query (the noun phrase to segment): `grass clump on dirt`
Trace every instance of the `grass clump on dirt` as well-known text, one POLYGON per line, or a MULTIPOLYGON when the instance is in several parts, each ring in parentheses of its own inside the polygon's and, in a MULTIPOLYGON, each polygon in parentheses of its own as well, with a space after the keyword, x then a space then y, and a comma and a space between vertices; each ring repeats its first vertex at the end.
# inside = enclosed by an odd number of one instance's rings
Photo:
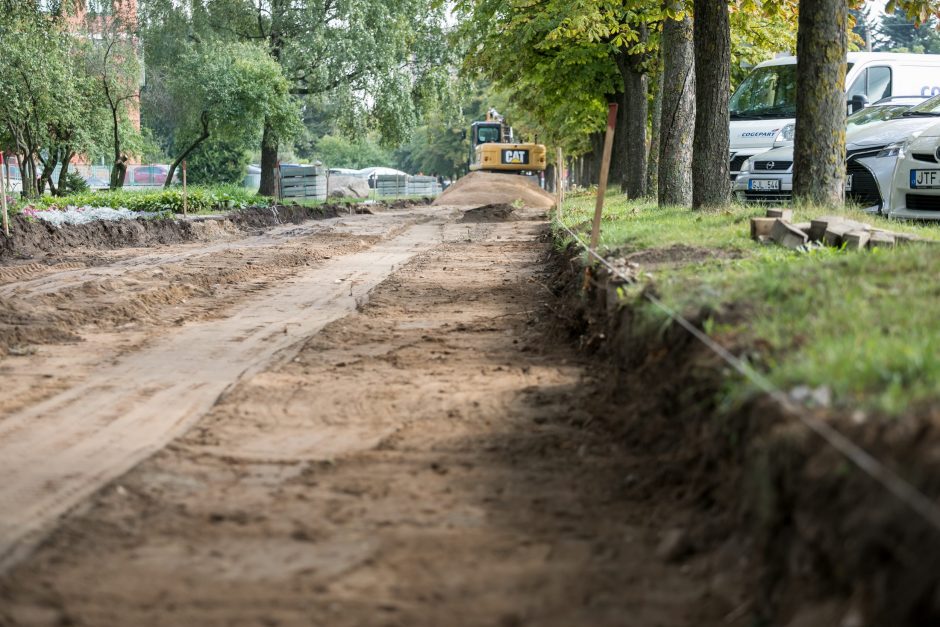
MULTIPOLYGON (((630 201, 613 194, 606 205, 600 246, 613 256, 635 257, 644 271, 651 273, 656 292, 666 304, 692 318, 703 320, 703 328, 722 343, 749 357, 774 383, 785 390, 802 385, 829 388, 835 405, 870 409, 898 416, 912 407, 940 400, 940 287, 935 279, 940 271, 940 246, 921 244, 859 252, 822 249, 803 254, 749 240, 749 217, 764 214, 761 207, 730 206, 721 210, 695 211, 684 208, 658 208, 654 203, 630 201), (689 258, 687 248, 702 249, 702 254, 689 258), (645 264, 643 258, 656 259, 656 263, 645 264), (685 251, 671 256, 670 249, 685 251)), ((594 197, 578 197, 563 206, 562 221, 574 230, 589 234, 594 197)), ((940 228, 931 224, 900 223, 846 209, 849 216, 892 230, 915 233, 925 239, 940 239, 940 228)), ((645 323, 661 326, 665 314, 643 301, 635 304, 645 323)), ((731 399, 742 400, 756 391, 743 380, 733 385, 731 399)), ((803 221, 833 210, 797 208, 795 221, 803 221)), ((638 290, 628 290, 625 298, 638 298, 638 290)))
MULTIPOLYGON (((86 192, 61 197, 45 196, 30 202, 22 208, 30 206, 39 210, 58 209, 70 206, 81 207, 107 207, 115 209, 124 208, 132 211, 149 212, 164 212, 183 213, 183 197, 181 188, 175 187, 169 189, 154 191, 134 191, 130 190, 86 192)), ((219 186, 190 186, 187 191, 187 199, 188 211, 192 213, 208 213, 268 204, 270 199, 256 194, 238 185, 223 185, 219 186)))

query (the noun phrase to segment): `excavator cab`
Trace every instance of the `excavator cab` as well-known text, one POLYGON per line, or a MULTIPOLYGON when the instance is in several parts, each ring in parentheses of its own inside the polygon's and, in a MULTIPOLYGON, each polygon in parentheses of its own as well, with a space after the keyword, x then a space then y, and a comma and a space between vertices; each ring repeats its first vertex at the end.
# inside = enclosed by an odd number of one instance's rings
MULTIPOLYGON (((488 143, 504 143, 504 128, 509 128, 498 122, 488 122, 474 122, 471 126, 471 136, 472 148, 475 149, 478 145, 488 143)), ((507 133, 511 140, 511 129, 507 133)))
POLYGON ((512 128, 505 124, 501 116, 492 109, 488 112, 486 121, 472 122, 471 127, 471 147, 470 170, 477 170, 503 172, 534 172, 544 170, 546 162, 546 150, 543 144, 516 144, 514 140, 512 128))

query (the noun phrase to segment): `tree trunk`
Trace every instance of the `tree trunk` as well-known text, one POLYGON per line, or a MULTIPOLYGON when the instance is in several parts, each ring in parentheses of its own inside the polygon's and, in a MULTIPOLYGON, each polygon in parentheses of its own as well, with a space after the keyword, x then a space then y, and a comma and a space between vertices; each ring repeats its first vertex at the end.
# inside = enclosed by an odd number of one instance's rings
MULTIPOLYGON (((646 137, 648 110, 646 76, 641 66, 642 56, 619 53, 616 56, 617 64, 624 82, 624 98, 623 105, 627 112, 623 137, 626 148, 626 169, 621 190, 630 198, 640 198, 646 195, 647 144, 646 137)), ((645 29, 641 29, 641 41, 646 39, 645 29)))
POLYGON ((119 130, 119 113, 117 107, 111 107, 114 156, 114 160, 109 183, 110 190, 117 190, 123 187, 125 175, 127 170, 126 159, 122 154, 119 130))
MULTIPOLYGON (((38 191, 40 195, 44 194, 47 186, 52 195, 58 195, 53 176, 55 169, 59 162, 59 154, 58 149, 48 151, 48 156, 44 161, 40 158, 42 169, 40 176, 39 175, 38 191)), ((60 174, 60 181, 64 172, 60 174)))
POLYGON ((261 158, 261 176, 258 194, 264 196, 275 196, 276 190, 276 186, 278 151, 278 144, 269 125, 266 120, 262 137, 261 158))
POLYGON ((21 178, 23 191, 29 197, 34 197, 38 196, 36 167, 34 154, 36 152, 26 152, 24 161, 21 165, 21 178))
POLYGON ((730 190, 729 155, 729 131, 730 65, 731 43, 728 3, 724 0, 694 0, 694 36, 696 83, 696 111, 692 169, 693 177, 693 207, 713 206, 727 204, 730 190))
POLYGON ((201 115, 202 132, 199 137, 190 144, 174 161, 170 166, 164 185, 165 190, 171 186, 176 170, 185 159, 201 144, 210 137, 209 126, 209 120, 208 113, 204 111, 201 115))
POLYGON ((609 185, 616 185, 622 188, 625 184, 626 173, 628 165, 628 122, 629 114, 627 110, 624 92, 608 95, 607 102, 618 102, 618 108, 614 140, 608 177, 609 185))
POLYGON ((646 186, 648 194, 652 196, 658 194, 659 167, 660 159, 661 131, 661 120, 663 89, 663 77, 662 64, 654 77, 652 109, 650 113, 650 145, 648 161, 646 186))
POLYGON ((57 188, 52 191, 56 195, 62 195, 71 190, 63 188, 63 178, 61 177, 67 176, 71 161, 75 157, 75 152, 69 147, 64 148, 64 155, 59 182, 57 188))
POLYGON ((801 0, 799 14, 797 48, 796 123, 793 190, 794 196, 816 204, 839 207, 844 203, 845 147, 845 119, 846 115, 845 80, 847 45, 846 23, 847 19, 847 0, 801 0))
POLYGON ((662 118, 660 131, 661 135, 658 191, 659 205, 692 206, 692 159, 695 124, 695 87, 694 62, 693 26, 691 17, 687 16, 680 20, 667 19, 663 25, 662 46, 664 53, 662 118))

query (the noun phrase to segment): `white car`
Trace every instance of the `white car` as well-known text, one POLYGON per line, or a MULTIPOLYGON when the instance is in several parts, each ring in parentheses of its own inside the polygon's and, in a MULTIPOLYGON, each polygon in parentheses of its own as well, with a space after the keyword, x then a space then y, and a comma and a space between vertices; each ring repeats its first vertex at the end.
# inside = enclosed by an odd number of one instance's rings
MULTIPOLYGON (((743 164, 741 173, 737 177, 733 186, 733 191, 737 199, 744 202, 786 202, 792 199, 793 153, 793 146, 787 146, 768 151, 750 158, 743 164)), ((862 128, 897 118, 913 106, 924 102, 927 98, 918 96, 897 96, 883 99, 847 118, 847 137, 853 137, 862 128)), ((854 193, 847 179, 847 191, 850 196, 854 193)))
POLYGON ((884 211, 890 218, 940 220, 940 123, 937 123, 899 147, 890 200, 884 211))
MULTIPOLYGON (((792 56, 782 55, 774 59, 758 64, 740 84, 729 102, 730 124, 729 158, 732 182, 745 161, 768 150, 792 144, 795 128, 797 58, 792 56)), ((895 95, 916 94, 926 98, 940 94, 940 55, 867 52, 848 52, 845 79, 847 112, 853 113, 876 101, 895 95)))

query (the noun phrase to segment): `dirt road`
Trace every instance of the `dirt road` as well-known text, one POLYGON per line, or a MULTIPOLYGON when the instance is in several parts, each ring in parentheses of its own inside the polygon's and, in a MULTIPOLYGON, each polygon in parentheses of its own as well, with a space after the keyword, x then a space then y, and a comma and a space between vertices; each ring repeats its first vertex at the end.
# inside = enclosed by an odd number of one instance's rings
POLYGON ((307 232, 272 234, 249 251, 237 241, 163 251, 122 253, 98 268, 95 280, 112 288, 97 292, 69 268, 0 288, 0 297, 15 304, 16 294, 49 300, 36 325, 85 337, 85 344, 22 351, 24 379, 5 402, 17 410, 0 421, 0 547, 8 569, 0 578, 0 625, 677 625, 741 625, 744 614, 736 582, 716 576, 715 556, 681 559, 681 546, 669 546, 669 529, 689 524, 689 511, 636 489, 638 475, 655 471, 655 457, 625 449, 605 426, 590 363, 554 334, 545 266, 547 251, 544 222, 458 223, 459 211, 437 208, 309 226, 307 232), (180 277, 199 259, 202 275, 231 277, 229 286, 179 288, 189 297, 153 298, 140 310, 121 309, 128 291, 167 294, 175 281, 152 280, 154 269, 180 277), (66 327, 54 309, 72 289, 99 296, 74 308, 134 321, 124 331, 66 327), (65 360, 74 370, 70 377, 30 392, 65 360), (247 255, 269 273, 225 265, 247 255))

